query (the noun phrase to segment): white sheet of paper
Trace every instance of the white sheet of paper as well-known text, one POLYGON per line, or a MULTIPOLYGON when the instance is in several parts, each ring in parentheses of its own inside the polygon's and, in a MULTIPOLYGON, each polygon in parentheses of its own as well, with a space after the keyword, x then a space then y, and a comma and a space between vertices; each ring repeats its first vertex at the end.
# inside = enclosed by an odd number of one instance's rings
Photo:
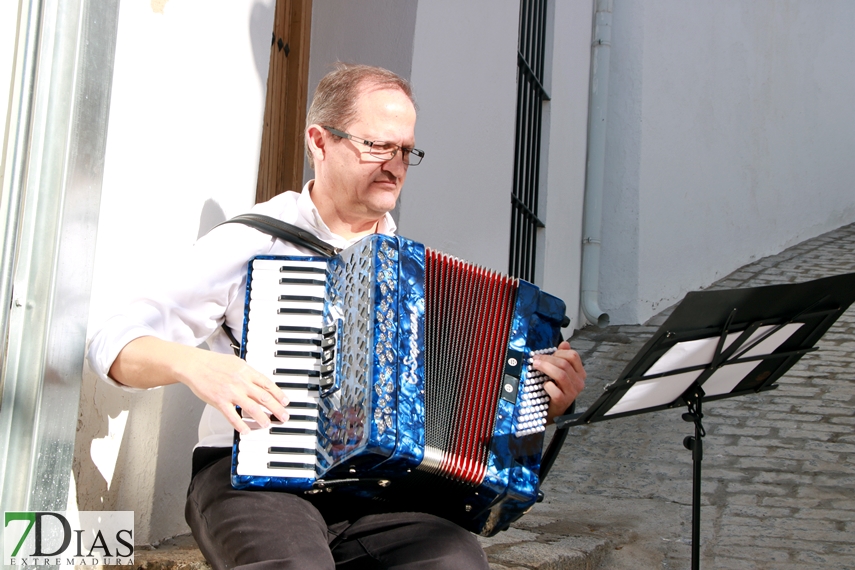
MULTIPOLYGON (((730 393, 755 368, 759 365, 761 361, 751 362, 726 365, 719 369, 709 378, 705 381, 702 387, 707 396, 711 396, 730 393)), ((801 327, 804 323, 791 323, 784 326, 747 350, 740 348, 731 360, 735 359, 770 354, 788 339, 801 327)), ((754 340, 773 327, 768 326, 759 328, 749 339, 744 346, 750 346, 754 340)))
POLYGON ((635 382, 619 401, 603 415, 607 416, 665 405, 671 403, 687 389, 703 371, 699 370, 676 375, 635 382))
MULTIPOLYGON (((610 415, 657 407, 671 403, 678 397, 702 374, 704 370, 699 370, 636 382, 624 395, 605 415, 610 415)), ((649 376, 683 368, 710 364, 721 336, 707 338, 677 343, 653 364, 644 375, 649 376)), ((755 341, 774 327, 771 325, 758 328, 734 355, 731 360, 748 357, 770 354, 789 338, 803 323, 792 323, 784 326, 753 346, 755 341)), ((702 386, 707 396, 729 393, 761 362, 753 362, 725 365, 714 373, 702 386)), ((742 333, 729 333, 726 338, 722 350, 726 350, 742 333)))

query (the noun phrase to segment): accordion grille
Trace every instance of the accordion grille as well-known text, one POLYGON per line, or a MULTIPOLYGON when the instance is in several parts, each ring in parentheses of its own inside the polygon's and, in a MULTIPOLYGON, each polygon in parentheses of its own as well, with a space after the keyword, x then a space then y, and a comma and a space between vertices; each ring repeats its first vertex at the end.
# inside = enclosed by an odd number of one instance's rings
POLYGON ((487 468, 488 448, 493 432, 518 282, 514 279, 426 248, 425 261, 425 434, 426 456, 434 457, 430 470, 452 480, 477 485, 482 482, 487 468))

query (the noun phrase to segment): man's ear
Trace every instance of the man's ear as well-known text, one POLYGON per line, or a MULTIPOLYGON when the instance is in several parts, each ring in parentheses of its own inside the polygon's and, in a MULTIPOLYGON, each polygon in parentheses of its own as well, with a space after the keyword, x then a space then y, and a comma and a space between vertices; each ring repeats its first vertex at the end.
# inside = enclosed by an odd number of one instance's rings
POLYGON ((317 124, 311 124, 306 129, 306 144, 315 162, 323 160, 325 155, 325 145, 326 141, 324 128, 317 124))

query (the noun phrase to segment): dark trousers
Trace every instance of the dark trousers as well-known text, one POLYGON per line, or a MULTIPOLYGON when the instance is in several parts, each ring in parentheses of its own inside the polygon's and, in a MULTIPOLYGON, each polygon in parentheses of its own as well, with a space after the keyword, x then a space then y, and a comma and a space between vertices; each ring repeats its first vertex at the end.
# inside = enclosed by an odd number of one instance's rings
POLYGON ((346 499, 326 493, 307 498, 284 492, 234 490, 230 484, 230 458, 224 458, 203 469, 193 479, 189 488, 185 512, 186 519, 201 550, 213 568, 326 570, 385 569, 405 570, 416 569, 470 570, 489 569, 485 554, 474 535, 449 521, 423 513, 377 512, 377 506, 368 501, 346 499))

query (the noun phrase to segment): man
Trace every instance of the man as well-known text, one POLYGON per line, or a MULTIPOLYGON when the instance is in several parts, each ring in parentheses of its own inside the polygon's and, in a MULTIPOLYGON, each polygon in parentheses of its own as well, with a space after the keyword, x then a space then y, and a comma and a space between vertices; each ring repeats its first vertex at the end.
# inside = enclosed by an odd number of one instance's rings
MULTIPOLYGON (((245 433, 249 428, 234 409, 239 406, 264 428, 272 423, 267 411, 283 421, 288 417, 288 399, 274 383, 235 356, 219 326, 223 321, 237 335, 242 328, 247 261, 257 255, 311 254, 237 223, 216 228, 197 242, 192 253, 179 261, 160 290, 138 300, 110 320, 90 339, 89 364, 104 380, 135 390, 182 382, 207 404, 200 426, 200 442, 194 454, 194 475, 188 494, 185 516, 202 551, 214 568, 248 567, 313 569, 350 568, 487 568, 486 558, 474 536, 443 519, 420 513, 383 513, 373 503, 323 494, 306 498, 288 493, 232 490, 229 481, 229 450, 233 429, 245 433), (212 351, 194 348, 206 340, 212 351)), ((306 150, 317 177, 298 194, 288 191, 252 209, 304 228, 334 246, 344 248, 372 233, 393 234, 396 226, 388 212, 394 207, 411 164, 424 153, 414 148, 416 112, 409 83, 385 69, 343 65, 321 80, 307 118, 306 150)), ((583 389, 585 373, 577 354, 564 342, 553 355, 539 357, 533 365, 553 379, 545 386, 551 397, 549 418, 562 413, 583 389)))

